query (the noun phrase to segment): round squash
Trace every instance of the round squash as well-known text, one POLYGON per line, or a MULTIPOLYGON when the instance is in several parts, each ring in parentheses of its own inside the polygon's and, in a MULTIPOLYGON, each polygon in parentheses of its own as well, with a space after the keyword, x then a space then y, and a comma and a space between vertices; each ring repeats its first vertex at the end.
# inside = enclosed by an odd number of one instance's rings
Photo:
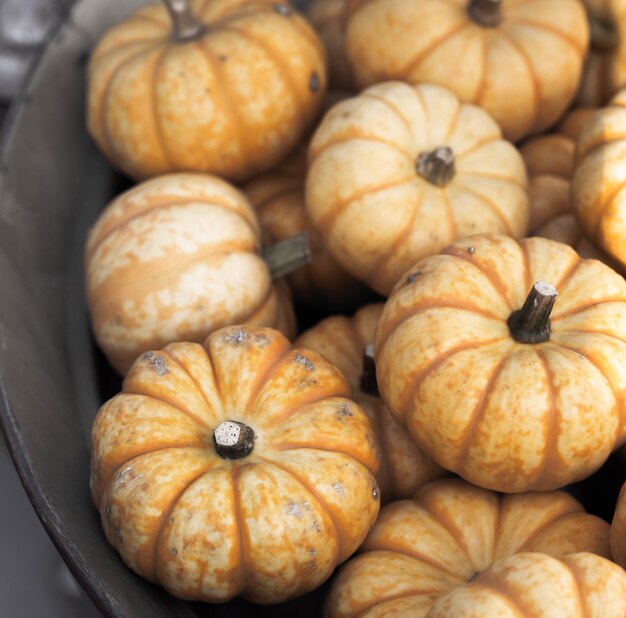
MULTIPOLYGON (((346 618, 356 616, 409 616, 416 618, 424 617, 437 599, 473 580, 484 571, 486 577, 493 562, 524 552, 542 552, 558 558, 574 552, 587 551, 610 557, 608 524, 599 518, 586 513, 579 503, 564 492, 530 493, 504 496, 472 486, 458 479, 444 479, 426 485, 410 500, 399 501, 384 507, 356 557, 352 559, 339 571, 326 602, 325 617, 330 618, 346 618)), ((482 618, 491 618, 495 615, 487 612, 476 614, 482 618)))
POLYGON ((473 105, 463 104, 448 89, 431 85, 410 86, 399 82, 389 82, 369 88, 356 97, 339 102, 328 112, 314 135, 309 150, 309 167, 306 180, 306 205, 309 216, 330 252, 345 269, 380 293, 387 295, 403 272, 419 259, 435 253, 457 238, 481 232, 503 233, 518 237, 526 234, 528 222, 527 178, 523 159, 513 145, 503 140, 498 126, 485 111, 473 105))
POLYGON ((109 161, 136 180, 175 171, 193 171, 214 173, 232 180, 242 180, 273 167, 298 143, 322 108, 326 86, 325 52, 321 41, 308 23, 289 3, 270 0, 167 0, 172 9, 170 15, 161 1, 143 8, 106 33, 93 52, 88 70, 87 122, 89 131, 109 161))
POLYGON ((623 618, 626 605, 626 573, 611 561, 590 553, 579 553, 570 555, 558 560, 544 554, 534 553, 522 553, 499 561, 478 577, 476 581, 456 590, 446 597, 439 600, 428 614, 428 618, 473 618, 480 617, 516 618, 523 616, 548 616, 552 618, 572 618, 579 615, 588 618, 623 618))
POLYGON ((245 185, 243 189, 255 210, 260 223, 266 244, 283 241, 305 232, 309 234, 310 245, 312 256, 311 263, 287 276, 287 280, 293 292, 295 301, 305 305, 322 307, 327 311, 351 309, 358 305, 366 297, 367 288, 344 270, 327 251, 317 233, 307 219, 304 198, 304 186, 306 171, 306 151, 302 150, 283 165, 245 185))
POLYGON ((590 29, 590 47, 584 66, 582 79, 577 99, 578 105, 597 107, 605 105, 611 96, 626 84, 626 0, 584 0, 584 4, 587 11, 590 29))
POLYGON ((312 0, 307 7, 306 14, 318 33, 326 48, 328 60, 328 78, 330 88, 349 91, 354 89, 351 69, 346 56, 345 45, 345 12, 349 0, 312 0))
POLYGON ((622 487, 618 497, 613 519, 611 524, 610 539, 610 544, 612 553, 614 560, 624 568, 626 568, 626 482, 622 487))
POLYGON ((379 513, 379 492, 374 476, 379 465, 377 444, 368 417, 349 397, 350 385, 341 373, 316 352, 292 347, 283 335, 271 329, 234 326, 215 331, 204 344, 176 342, 159 351, 143 353, 124 380, 122 392, 103 405, 95 419, 92 432, 91 490, 108 540, 131 569, 180 598, 221 603, 239 594, 259 604, 277 603, 317 588, 361 543, 379 513))
POLYGON ((354 399, 371 418, 381 449, 381 466, 377 478, 383 503, 397 499, 411 497, 423 485, 446 473, 419 449, 405 430, 400 427, 388 411, 377 392, 372 350, 376 325, 383 308, 382 302, 363 307, 351 318, 340 316, 329 317, 299 336, 295 344, 317 351, 345 373, 352 385, 354 399))
POLYGON ((577 0, 415 0, 352 0, 348 6, 346 26, 346 51, 357 85, 363 87, 392 78, 412 83, 430 82, 450 88, 463 101, 477 104, 486 109, 498 122, 506 139, 516 141, 527 135, 541 132, 555 122, 571 103, 577 92, 589 36, 587 21, 583 5, 577 0))
POLYGON ((555 489, 586 477, 599 468, 614 449, 626 440, 626 280, 598 260, 582 260, 572 248, 561 243, 535 237, 518 242, 506 236, 484 235, 459 240, 438 255, 422 260, 405 274, 386 303, 377 328, 375 348, 378 384, 382 396, 394 417, 406 427, 418 445, 440 465, 477 485, 506 492, 555 489))
POLYGON ((260 229, 254 212, 244 195, 219 178, 200 174, 174 174, 146 181, 117 197, 102 213, 88 235, 85 258, 87 296, 93 330, 98 343, 112 365, 123 375, 140 353, 179 340, 202 342, 210 332, 228 324, 243 323, 277 328, 290 336, 295 335, 295 319, 287 286, 284 281, 272 282, 272 274, 261 254, 260 229))
POLYGON ((597 110, 585 124, 577 141, 576 149, 574 177, 572 183, 572 200, 579 221, 586 236, 617 262, 621 269, 626 269, 626 195, 623 159, 626 152, 626 90, 621 90, 611 101, 608 107, 597 110))

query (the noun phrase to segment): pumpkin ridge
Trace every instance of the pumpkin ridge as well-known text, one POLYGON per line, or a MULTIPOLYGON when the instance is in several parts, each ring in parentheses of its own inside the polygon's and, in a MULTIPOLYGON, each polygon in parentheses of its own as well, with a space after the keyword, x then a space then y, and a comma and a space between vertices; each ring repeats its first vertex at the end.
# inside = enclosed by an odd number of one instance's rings
POLYGON ((501 34, 502 38, 506 40, 510 47, 516 51, 521 58, 524 64, 533 87, 533 113, 530 125, 523 133, 525 134, 535 129, 538 121, 540 110, 540 96, 541 88, 535 73, 533 64, 526 52, 516 41, 502 32, 501 34))
POLYGON ((324 143, 323 148, 312 154, 312 155, 309 159, 309 166, 328 148, 357 140, 372 141, 387 146, 392 149, 397 151, 412 161, 416 158, 407 151, 402 148, 398 143, 391 141, 379 136, 373 135, 365 135, 359 131, 358 135, 350 135, 337 138, 332 138, 328 141, 324 143))
MULTIPOLYGON (((201 398, 206 404, 208 410, 211 411, 217 412, 218 414, 223 412, 222 405, 219 410, 214 410, 214 406, 207 398, 196 377, 179 362, 175 355, 165 348, 161 352, 170 358, 173 363, 179 367, 184 374, 186 374, 195 386, 201 398)), ((211 370, 213 374, 214 383, 217 381, 211 364, 211 370)), ((201 348, 208 359, 208 355, 204 346, 201 348)), ((206 429, 210 430, 210 426, 206 425, 206 429)), ((221 402, 221 399, 217 399, 221 402)))
MULTIPOLYGON (((92 70, 113 52, 119 52, 127 48, 141 46, 141 49, 137 49, 137 54, 140 51, 146 51, 155 46, 162 46, 162 41, 154 36, 151 37, 144 39, 136 39, 117 44, 116 46, 111 47, 92 59, 91 66, 92 70)), ((121 60, 118 62, 122 62, 125 60, 121 60)))
MULTIPOLYGON (((441 192, 441 196, 446 206, 447 214, 448 212, 449 227, 451 230, 451 238, 454 239, 458 237, 457 227, 454 209, 453 208, 449 197, 446 190, 442 188, 441 192)), ((415 219, 417 211, 414 216, 415 219)))
POLYGON ((167 144, 162 125, 161 118, 158 108, 159 106, 157 88, 158 74, 162 66, 163 62, 169 51, 170 47, 166 46, 163 50, 157 57, 154 63, 149 92, 150 102, 152 108, 154 127, 163 158, 164 158, 167 168, 171 170, 175 169, 172 163, 172 157, 168 151, 167 144))
POLYGON ((618 183, 616 188, 611 191, 611 192, 600 208, 596 215, 596 221, 594 226, 593 237, 597 242, 599 239, 603 220, 606 213, 612 204, 613 201, 620 191, 626 187, 626 179, 618 183))
POLYGON ((531 19, 511 16, 508 20, 510 24, 520 24, 527 27, 546 31, 551 33, 572 46, 578 54, 585 53, 586 49, 585 47, 580 47, 575 40, 568 36, 568 33, 555 28, 548 23, 536 22, 531 19))
POLYGON ((333 227, 335 222, 344 211, 350 206, 352 202, 373 194, 414 182, 416 182, 416 177, 412 176, 407 178, 395 179, 391 182, 386 182, 376 186, 363 188, 349 196, 334 203, 333 209, 319 219, 316 224, 317 229, 321 231, 323 235, 328 234, 328 230, 333 227))
POLYGON ((159 568, 157 559, 158 555, 162 536, 167 523, 176 505, 188 489, 197 481, 203 477, 215 467, 211 466, 195 477, 185 485, 178 495, 174 498, 166 510, 162 514, 158 530, 154 538, 154 546, 152 562, 153 566, 153 572, 151 576, 152 581, 156 581, 163 585, 158 575, 159 568))
POLYGON ((142 11, 137 11, 132 15, 132 19, 136 19, 140 21, 146 21, 162 27, 169 25, 167 21, 163 21, 153 16, 154 11, 148 12, 144 10, 142 11))
POLYGON ((553 317, 551 315, 551 321, 554 322, 574 315, 588 310, 598 305, 602 305, 607 303, 614 302, 622 303, 626 301, 626 298, 622 297, 622 298, 609 297, 601 300, 593 300, 568 309, 559 313, 553 317))
MULTIPOLYGON (((445 144, 449 144, 451 137, 458 126, 458 124, 464 104, 460 100, 456 99, 456 108, 453 115, 448 128, 445 133, 445 138, 442 143, 445 144)), ((455 159, 457 158, 457 153, 451 148, 455 159)))
POLYGON ((394 103, 390 101, 385 97, 377 93, 371 92, 371 88, 367 90, 363 91, 362 96, 376 100, 382 103, 390 109, 401 121, 412 134, 412 123, 406 118, 402 112, 394 103))
MULTIPOLYGON (((237 596, 241 594, 245 591, 247 583, 248 558, 246 548, 247 548, 244 531, 245 520, 242 516, 241 501, 239 486, 239 481, 241 474, 242 467, 239 465, 230 465, 230 476, 233 489, 234 517, 234 521, 239 534, 239 542, 240 556, 238 573, 240 580, 240 585, 236 587, 237 592, 232 596, 237 596)), ((257 459, 259 458, 257 453, 257 459)))
MULTIPOLYGON (((566 511, 558 514, 558 516, 543 523, 534 530, 527 538, 521 546, 517 549, 515 553, 532 552, 537 552, 537 549, 525 549, 530 545, 542 534, 553 526, 555 526, 568 518, 577 517, 582 514, 589 515, 583 510, 579 508, 577 509, 572 508, 572 509, 566 511)), ((576 505, 570 505, 573 507, 576 505)))
POLYGON ((528 187, 522 183, 514 178, 486 172, 482 170, 478 172, 465 172, 461 170, 457 170, 457 176, 466 176, 473 177, 478 176, 484 178, 488 178, 494 180, 509 182, 518 186, 526 192, 528 187))
MULTIPOLYGON (((267 465, 273 466, 279 469, 283 472, 297 481, 311 496, 318 504, 322 511, 326 513, 333 527, 337 541, 337 552, 335 556, 336 561, 342 554, 343 534, 340 534, 340 528, 333 514, 320 498, 316 491, 312 488, 308 482, 304 480, 298 475, 288 468, 283 465, 271 459, 261 455, 257 455, 257 458, 262 461, 267 465)), ((368 471, 370 470, 366 467, 368 471)))
POLYGON ((572 562, 568 560, 568 556, 566 556, 560 561, 564 564, 574 580, 576 593, 579 600, 579 605, 581 612, 581 618, 591 618, 588 611, 587 605, 582 595, 582 591, 585 587, 583 579, 579 577, 578 571, 576 567, 572 562))
POLYGON ((524 273, 524 289, 522 294, 520 294, 521 299, 520 303, 520 307, 523 306, 527 293, 526 291, 531 289, 535 283, 532 277, 531 268, 530 250, 527 242, 523 240, 519 244, 522 259, 521 262, 524 273))
POLYGON ((518 604, 517 599, 511 597, 507 590, 503 590, 504 583, 493 578, 491 573, 487 570, 481 574, 480 580, 471 583, 476 588, 478 588, 489 591, 489 594, 500 598, 507 604, 514 614, 514 618, 529 618, 529 616, 525 610, 518 604))
POLYGON ((501 135, 496 135, 492 134, 480 140, 465 150, 461 151, 455 150, 455 157, 457 161, 473 153, 477 150, 493 141, 499 141, 502 139, 501 135))
POLYGON ((480 75, 480 79, 475 93, 471 100, 479 104, 484 94, 485 86, 487 81, 488 63, 489 34, 487 28, 481 28, 482 38, 481 68, 480 75))
MULTIPOLYGON (((431 590, 410 589, 395 594, 382 597, 378 597, 372 600, 355 614, 350 614, 348 618, 362 618, 367 616, 367 614, 372 608, 381 604, 403 599, 407 599, 412 597, 425 595, 434 592, 431 590)), ((440 591, 441 596, 446 593, 446 591, 440 591)), ((439 592, 437 589, 435 592, 439 592)))
POLYGON ((459 191, 464 191, 472 195, 478 199, 489 211, 493 212, 502 223, 505 229, 507 235, 513 236, 513 232, 510 224, 500 210, 494 203, 494 202, 487 197, 462 183, 460 183, 455 188, 459 191))
POLYGON ((422 61, 435 49, 449 39, 466 29, 476 27, 473 23, 462 20, 459 25, 433 41, 425 49, 421 50, 406 63, 404 67, 400 68, 396 73, 403 76, 402 81, 409 83, 411 82, 411 74, 422 61))
MULTIPOLYGON (((424 379, 448 360, 458 353, 497 344, 506 338, 500 339, 492 339, 480 342, 468 341, 443 351, 436 356, 428 363, 426 367, 422 367, 412 379, 399 396, 401 403, 401 408, 405 409, 410 401, 414 400, 416 394, 424 379)), ((394 416, 399 424, 403 427, 406 427, 406 413, 401 422, 394 416)))
MULTIPOLYGON (((424 124, 423 129, 427 139, 428 143, 434 143, 430 133, 430 121, 432 121, 430 110, 426 103, 425 99, 422 95, 421 89, 412 86, 411 90, 415 98, 421 107, 424 115, 424 124)), ((412 126, 411 134, 414 140, 414 127, 412 126)), ((437 86, 437 88, 442 88, 441 86, 437 86)))
POLYGON ((280 446, 272 446, 272 449, 279 452, 291 450, 299 450, 320 451, 344 455, 344 456, 348 456, 368 470, 371 476, 375 478, 374 474, 368 466, 368 465, 358 458, 359 455, 349 454, 336 448, 326 448, 322 446, 298 443, 283 441, 280 446))
POLYGON ((459 475, 464 470, 465 466, 464 461, 483 417, 490 399, 491 391, 499 375, 504 367, 510 359, 512 349, 518 344, 512 344, 510 349, 505 353, 500 361, 496 365, 482 391, 482 395, 472 412, 467 428, 464 433, 456 460, 455 469, 459 470, 459 475))
MULTIPOLYGON (((626 343, 626 340, 621 338, 614 334, 601 330, 591 330, 592 325, 589 325, 589 330, 575 329, 567 329, 562 332, 573 333, 579 333, 583 335, 598 335, 609 338, 614 339, 621 343, 626 343)), ((561 344, 557 339, 553 343, 560 346, 561 344)))
POLYGON ((186 409, 180 406, 180 402, 172 401, 160 396, 139 392, 139 389, 134 389, 123 387, 123 393, 125 394, 134 395, 159 401, 166 404, 192 419, 194 421, 203 429, 210 431, 211 428, 207 425, 201 417, 196 416, 194 412, 186 409))
POLYGON ((562 292, 566 287, 569 280, 570 280, 581 265, 583 261, 581 257, 577 253, 572 256, 572 262, 570 266, 565 270, 560 279, 553 284, 556 289, 562 292))

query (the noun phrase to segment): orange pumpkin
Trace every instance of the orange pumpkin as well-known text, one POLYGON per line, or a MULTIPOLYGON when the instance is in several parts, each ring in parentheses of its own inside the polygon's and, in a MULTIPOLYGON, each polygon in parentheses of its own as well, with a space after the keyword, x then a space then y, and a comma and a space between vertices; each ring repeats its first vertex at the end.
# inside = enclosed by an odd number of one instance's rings
MULTIPOLYGON (((426 616, 435 601, 476 578, 482 572, 486 578, 493 563, 507 557, 526 552, 542 552, 558 558, 574 552, 587 551, 609 558, 609 525, 599 518, 586 513, 578 502, 564 492, 532 493, 504 496, 472 486, 458 479, 445 479, 426 485, 410 500, 398 501, 383 508, 376 523, 363 544, 358 556, 350 560, 340 571, 333 583, 326 605, 325 617, 330 618, 346 618, 354 616, 410 616, 416 618, 426 616)), ((492 618, 495 614, 485 612, 474 615, 492 618)))
POLYGON ((417 260, 437 252, 457 238, 480 232, 498 232, 520 237, 526 233, 528 222, 527 178, 523 159, 513 145, 503 140, 498 126, 485 111, 475 106, 461 103, 454 94, 442 87, 430 85, 411 86, 397 81, 370 87, 356 97, 340 102, 329 111, 315 133, 310 146, 306 190, 307 213, 329 251, 346 270, 381 294, 388 294, 402 273, 417 260))
POLYGON ((328 59, 328 73, 330 87, 334 89, 347 90, 353 90, 353 83, 352 72, 346 56, 345 45, 345 11, 349 0, 312 0, 309 4, 306 12, 307 16, 315 28, 326 47, 328 59))
POLYGON ((577 141, 574 176, 572 183, 572 200, 579 221, 586 236, 618 263, 620 269, 626 269, 626 197, 623 158, 626 151, 626 90, 621 90, 611 101, 608 107, 597 110, 585 124, 577 141))
POLYGON ((444 471, 422 452, 414 443, 408 433, 397 424, 378 395, 375 384, 375 371, 368 347, 374 340, 376 325, 383 308, 382 303, 364 306, 351 318, 340 316, 329 317, 304 333, 297 339, 296 344, 316 351, 322 354, 332 363, 344 372, 352 384, 354 400, 359 404, 372 420, 381 448, 381 466, 377 477, 383 502, 410 497, 423 485, 443 475, 444 471))
POLYGON ((113 366, 124 374, 139 354, 177 340, 203 341, 209 333, 227 324, 238 323, 275 327, 291 336, 295 331, 295 320, 288 289, 284 282, 272 283, 272 274, 262 256, 259 225, 254 212, 243 194, 217 177, 197 174, 173 174, 144 182, 116 198, 103 212, 89 234, 85 258, 87 295, 96 340, 113 366))
POLYGON ((350 385, 341 373, 316 352, 292 347, 283 335, 271 329, 232 326, 213 333, 204 345, 174 342, 161 351, 142 354, 126 377, 121 393, 103 405, 93 423, 91 489, 108 540, 132 569, 180 598, 218 602, 240 595, 258 603, 277 603, 318 587, 336 566, 355 551, 374 522, 379 509, 378 489, 374 476, 378 466, 377 444, 368 417, 349 397, 350 385))
POLYGON ((258 178, 245 185, 243 189, 256 212, 263 232, 265 243, 272 243, 285 240, 305 232, 309 234, 312 257, 311 263, 289 275, 287 279, 294 294, 295 300, 305 305, 322 306, 327 310, 339 310, 353 307, 365 298, 367 291, 366 287, 351 276, 334 260, 323 245, 319 236, 306 217, 304 197, 304 184, 306 172, 306 153, 303 149, 297 155, 273 171, 258 178))
POLYGON ((626 482, 622 487, 618 497, 613 519, 611 524, 610 539, 611 550, 614 560, 624 568, 626 568, 626 482))
POLYGON ((507 139, 516 141, 527 135, 541 132, 555 122, 576 96, 589 36, 584 8, 578 0, 420 0, 351 0, 347 10, 346 33, 346 52, 358 86, 362 87, 390 79, 397 79, 412 83, 426 82, 442 85, 454 91, 461 100, 481 105, 496 119, 507 139))
POLYGON ((395 418, 406 427, 418 445, 441 466, 478 485, 507 492, 554 489, 591 475, 626 438, 626 280, 598 260, 582 260, 570 246, 540 238, 517 241, 505 236, 483 235, 458 241, 436 256, 424 259, 404 274, 389 298, 378 323, 375 346, 378 384, 381 395, 395 418))
POLYGON ((502 618, 516 618, 520 616, 549 616, 553 618, 569 618, 582 615, 588 618, 623 618, 626 605, 626 572, 610 561, 590 553, 579 553, 570 555, 558 560, 539 553, 525 553, 509 557, 496 563, 475 581, 439 600, 428 614, 428 618, 475 618, 481 616, 490 616, 502 618))
POLYGON ((214 173, 232 180, 242 180, 272 167, 298 143, 322 108, 326 86, 325 52, 322 43, 308 23, 290 4, 271 0, 168 0, 171 16, 161 2, 142 8, 106 34, 94 50, 90 61, 88 75, 87 119, 89 131, 109 161, 136 180, 176 171, 198 171, 214 173))
POLYGON ((614 95, 620 88, 626 85, 626 36, 626 2, 622 0, 584 0, 584 4, 587 11, 590 29, 590 49, 587 56, 577 100, 579 105, 598 107, 606 104, 610 97, 614 95))

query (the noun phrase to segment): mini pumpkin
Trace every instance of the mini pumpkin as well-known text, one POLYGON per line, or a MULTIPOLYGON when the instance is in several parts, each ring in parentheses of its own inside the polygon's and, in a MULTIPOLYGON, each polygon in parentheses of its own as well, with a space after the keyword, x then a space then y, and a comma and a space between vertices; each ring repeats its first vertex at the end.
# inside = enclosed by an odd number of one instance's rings
POLYGON ((578 105, 598 107, 606 104, 609 99, 621 88, 626 85, 626 2, 622 0, 584 0, 584 4, 587 11, 590 29, 590 48, 586 59, 577 100, 578 105))
POLYGON ((461 103, 453 93, 443 87, 424 84, 415 87, 398 82, 389 82, 369 88, 356 97, 340 102, 329 111, 314 135, 309 150, 309 165, 306 182, 306 206, 310 219, 330 252, 345 269, 381 294, 388 294, 402 273, 415 261, 437 252, 457 238, 481 232, 498 232, 518 237, 526 234, 528 222, 527 177, 522 157, 512 144, 502 139, 499 127, 485 111, 473 105, 461 103))
POLYGON ((439 255, 426 258, 407 271, 388 299, 378 324, 375 348, 379 391, 395 418, 408 429, 416 443, 441 466, 478 485, 506 492, 554 489, 584 478, 599 468, 626 436, 626 280, 598 260, 583 260, 567 245, 536 237, 520 241, 497 235, 481 235, 455 242, 439 255))
POLYGON ((272 0, 206 0, 167 0, 170 16, 161 2, 144 7, 105 34, 90 58, 88 74, 87 121, 89 131, 109 161, 136 180, 176 171, 210 172, 232 180, 243 180, 276 164, 298 143, 322 108, 326 86, 325 52, 321 41, 308 23, 289 3, 272 0))
POLYGON ((570 555, 558 560, 544 554, 534 553, 524 553, 506 558, 496 563, 473 582, 440 599, 428 614, 428 618, 475 618, 479 616, 491 616, 501 618, 516 618, 522 615, 531 616, 549 616, 553 618, 570 618, 576 616, 584 616, 588 618, 623 618, 626 605, 626 573, 611 561, 590 553, 579 553, 570 555))
MULTIPOLYGON (((504 496, 473 486, 458 479, 444 479, 429 484, 420 489, 413 499, 398 501, 384 507, 357 555, 342 567, 334 581, 326 603, 325 614, 326 618, 346 618, 356 616, 399 616, 424 617, 437 600, 479 577, 487 577, 494 563, 523 552, 541 552, 559 558, 574 552, 586 551, 609 557, 609 525, 599 518, 586 513, 577 501, 563 492, 531 493, 504 496)), ((486 612, 475 615, 490 618, 495 614, 486 612)))
MULTIPOLYGON (((146 181, 119 196, 104 210, 91 230, 87 241, 85 259, 87 295, 93 330, 98 343, 113 366, 124 374, 139 354, 177 340, 203 341, 209 333, 227 324, 238 323, 275 327, 290 335, 295 333, 295 320, 288 289, 282 280, 273 284, 271 271, 261 253, 260 228, 253 210, 243 194, 219 178, 200 174, 173 174, 146 181)), ((274 265, 274 272, 280 272, 287 261, 274 265)))
POLYGON ((349 91, 353 89, 353 83, 352 72, 346 56, 345 45, 345 21, 344 16, 349 0, 312 0, 309 4, 306 11, 307 16, 319 34, 327 49, 329 83, 331 88, 349 91))
POLYGON ((378 488, 374 476, 379 464, 376 441, 367 415, 349 397, 350 385, 341 373, 316 352, 292 347, 284 336, 272 329, 232 326, 213 333, 204 345, 180 342, 140 356, 124 380, 122 392, 103 405, 95 419, 92 432, 91 490, 108 540, 131 569, 180 598, 221 603, 239 594, 259 604, 278 603, 316 588, 330 575, 335 566, 355 551, 374 522, 379 508, 378 488))
POLYGON ((298 154, 276 169, 248 183, 243 189, 256 212, 267 244, 283 241, 306 232, 309 236, 311 252, 311 263, 289 275, 287 279, 297 302, 310 306, 321 306, 327 311, 355 308, 366 296, 367 288, 344 270, 327 251, 317 233, 307 219, 304 198, 304 186, 306 171, 306 150, 301 150, 298 154))
POLYGON ((423 485, 446 473, 419 449, 405 430, 400 427, 388 411, 377 392, 372 350, 376 325, 383 308, 382 302, 363 307, 350 318, 343 316, 331 316, 304 333, 297 339, 296 344, 317 351, 345 373, 352 385, 354 400, 359 404, 372 420, 381 449, 381 466, 377 477, 383 502, 410 497, 423 485))
POLYGON ((618 497, 613 519, 611 525, 610 538, 610 542, 612 554, 615 561, 624 568, 626 568, 626 482, 622 487, 618 497))
POLYGON ((587 20, 582 4, 577 0, 411 0, 400 2, 393 0, 352 0, 348 6, 346 26, 346 52, 358 86, 363 87, 390 79, 397 79, 411 83, 427 82, 447 86, 463 101, 474 103, 486 109, 500 125, 506 138, 515 141, 527 135, 541 132, 555 122, 571 103, 577 92, 589 36, 587 20))
POLYGON ((609 105, 596 111, 585 124, 577 141, 576 149, 574 177, 572 183, 572 200, 579 221, 587 237, 616 261, 621 270, 626 268, 626 193, 625 189, 623 157, 626 150, 626 90, 621 90, 611 101, 609 105))

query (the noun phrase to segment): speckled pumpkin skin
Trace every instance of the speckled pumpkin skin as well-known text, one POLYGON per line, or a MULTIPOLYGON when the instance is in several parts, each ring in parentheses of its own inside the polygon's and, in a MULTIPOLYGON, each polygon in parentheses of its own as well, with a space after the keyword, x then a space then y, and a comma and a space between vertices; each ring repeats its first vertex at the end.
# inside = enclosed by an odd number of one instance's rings
POLYGON ((610 538, 610 542, 613 559, 624 568, 626 568, 626 484, 624 484, 621 489, 617 502, 611 526, 610 538))
POLYGON ((354 399, 368 415, 372 421, 381 449, 381 466, 377 477, 383 503, 413 496, 418 489, 427 483, 444 475, 445 471, 438 466, 417 447, 407 432, 399 426, 387 409, 381 398, 363 391, 360 382, 363 371, 363 356, 366 345, 374 341, 376 325, 383 308, 382 302, 363 307, 350 318, 345 316, 331 316, 304 333, 296 340, 295 344, 317 351, 345 373, 352 385, 354 399))
POLYGON ((591 27, 590 49, 587 54, 577 100, 578 105, 597 107, 605 105, 610 98, 621 88, 626 85, 626 0, 583 0, 591 27), (598 23, 610 24, 616 35, 616 45, 608 50, 598 43, 593 25, 594 21, 598 23))
MULTIPOLYGON (((400 616, 423 618, 436 600, 462 586, 478 574, 490 568, 495 561, 523 552, 542 552, 559 558, 573 552, 587 551, 609 557, 609 526, 604 520, 586 513, 580 504, 564 492, 530 493, 504 496, 475 487, 458 479, 445 479, 426 485, 410 500, 398 501, 383 508, 376 523, 366 539, 358 556, 350 560, 340 571, 334 582, 326 604, 325 618, 400 616)), ((494 613, 476 613, 476 618, 494 618, 494 613)))
POLYGON ((507 139, 516 141, 527 135, 540 132, 555 122, 573 100, 578 88, 589 37, 587 20, 583 6, 578 0, 502 0, 503 21, 495 27, 482 27, 470 18, 467 10, 468 0, 350 0, 346 25, 346 51, 357 85, 363 87, 392 78, 412 83, 434 83, 450 88, 461 100, 482 106, 496 119, 507 139))
POLYGON ((142 354, 126 377, 121 393, 103 405, 94 421, 91 484, 93 499, 99 510, 107 538, 133 570, 180 598, 219 602, 241 595, 257 603, 277 603, 317 588, 335 568, 357 549, 374 522, 379 510, 378 488, 374 477, 379 465, 378 449, 368 416, 350 398, 350 385, 341 372, 312 350, 291 347, 286 337, 271 329, 232 326, 213 333, 204 345, 175 342, 161 351, 142 354), (213 443, 213 431, 225 420, 242 421, 254 430, 255 444, 249 456, 233 461, 218 456, 213 443))
POLYGON ((502 139, 500 128, 485 111, 473 105, 462 104, 453 93, 439 86, 426 85, 412 86, 398 82, 387 82, 367 89, 358 96, 338 103, 325 115, 310 144, 306 190, 306 206, 309 217, 330 252, 344 268, 378 292, 387 295, 404 271, 419 259, 435 253, 459 237, 482 232, 502 233, 518 237, 527 233, 528 219, 527 177, 523 159, 515 147, 502 139), (418 156, 443 146, 451 147, 455 158, 455 175, 446 185, 441 187, 428 181, 415 170, 418 156))
POLYGON ((228 324, 239 323, 274 327, 291 336, 295 333, 295 321, 288 288, 283 281, 274 283, 261 253, 260 228, 253 210, 243 194, 219 178, 200 174, 174 174, 146 181, 116 198, 102 213, 89 234, 85 257, 87 295, 93 330, 98 343, 113 366, 123 375, 140 353, 180 340, 202 342, 210 332, 228 324))
POLYGON ((579 221, 587 237, 595 244, 616 260, 621 269, 626 269, 626 194, 624 178, 624 154, 626 150, 626 90, 621 90, 611 101, 607 107, 597 110, 585 124, 577 141, 575 157, 575 169, 572 184, 572 200, 579 221))
POLYGON ((559 560, 539 553, 523 553, 499 561, 478 577, 476 581, 439 600, 429 613, 427 618, 518 618, 522 616, 548 616, 552 618, 570 618, 581 616, 588 618, 623 618, 626 605, 626 573, 611 561, 590 553, 578 553, 563 557, 559 560))
POLYGON ((458 241, 439 254, 419 262, 405 274, 386 303, 378 325, 375 346, 379 392, 398 421, 405 426, 418 445, 440 465, 477 485, 506 492, 554 489, 583 478, 598 469, 626 436, 626 280, 598 260, 582 260, 570 246, 536 237, 518 242, 505 236, 483 235, 458 241), (531 344, 514 341, 507 324, 510 314, 522 307, 534 282, 547 281, 559 291, 550 319, 549 341, 531 344))
POLYGON ((367 288, 344 270, 330 254, 324 246, 320 237, 307 219, 305 207, 304 185, 306 173, 306 150, 301 150, 296 156, 289 159, 285 164, 245 185, 243 189, 258 216, 265 242, 269 244, 290 238, 304 232, 308 232, 312 258, 311 263, 286 276, 293 293, 295 301, 305 305, 323 307, 326 311, 350 309, 360 305, 367 294, 367 288))
POLYGON ((141 9, 105 34, 93 52, 88 71, 87 123, 89 131, 109 161, 136 180, 177 171, 197 171, 214 173, 231 180, 242 180, 272 167, 298 143, 322 108, 326 86, 325 51, 319 38, 308 23, 289 3, 270 0, 191 0, 192 12, 208 27, 202 37, 189 42, 175 42, 172 38, 172 23, 162 2, 141 9))

